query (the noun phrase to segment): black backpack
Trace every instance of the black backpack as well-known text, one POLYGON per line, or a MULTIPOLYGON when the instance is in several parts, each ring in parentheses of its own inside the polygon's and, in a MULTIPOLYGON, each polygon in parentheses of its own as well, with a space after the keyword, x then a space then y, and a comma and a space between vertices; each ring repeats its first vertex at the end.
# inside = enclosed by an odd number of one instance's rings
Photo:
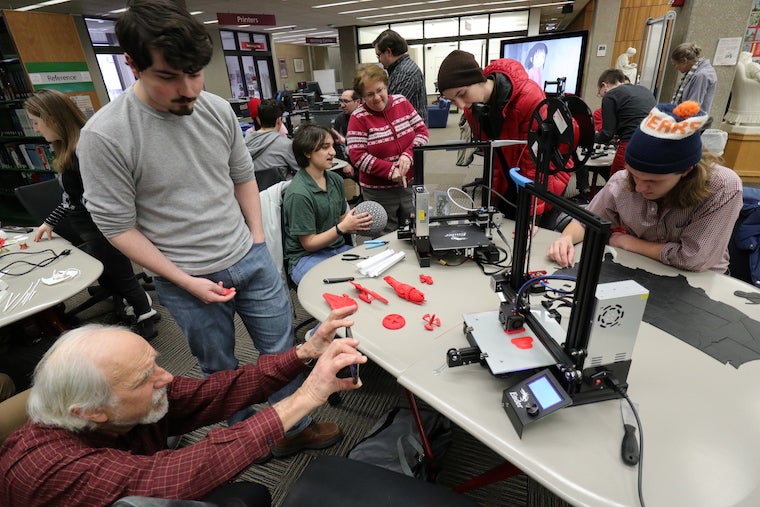
MULTIPOLYGON (((348 452, 347 457, 375 465, 410 476, 425 480, 430 479, 430 466, 435 464, 425 455, 412 412, 409 408, 396 407, 383 414, 365 437, 361 440, 348 452)), ((433 410, 420 409, 420 413, 436 462, 439 462, 450 445, 452 438, 451 421, 433 410)))

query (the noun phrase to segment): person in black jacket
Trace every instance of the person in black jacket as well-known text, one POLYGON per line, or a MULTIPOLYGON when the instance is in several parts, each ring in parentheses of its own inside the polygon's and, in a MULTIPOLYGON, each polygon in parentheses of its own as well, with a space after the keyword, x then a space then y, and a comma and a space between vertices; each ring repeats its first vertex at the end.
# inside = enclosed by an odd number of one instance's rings
POLYGON ((656 101, 651 91, 643 86, 625 83, 625 76, 620 69, 608 69, 601 74, 598 80, 598 92, 602 99, 602 128, 595 135, 595 143, 609 144, 614 138, 618 143, 614 159, 610 169, 610 176, 616 172, 625 168, 625 151, 627 143, 641 122, 656 105, 656 101))
POLYGON ((152 302, 136 278, 130 260, 110 244, 94 223, 83 202, 83 184, 79 169, 79 163, 75 152, 80 131, 87 119, 69 97, 55 90, 40 89, 25 101, 24 107, 34 126, 34 130, 51 143, 55 154, 53 165, 59 174, 59 181, 64 191, 62 201, 35 231, 34 242, 40 241, 45 235, 50 240, 55 226, 66 217, 83 242, 82 249, 100 261, 104 267, 99 283, 123 298, 133 309, 135 317, 135 332, 147 339, 153 339, 157 334, 152 319, 157 313, 152 307, 152 302))

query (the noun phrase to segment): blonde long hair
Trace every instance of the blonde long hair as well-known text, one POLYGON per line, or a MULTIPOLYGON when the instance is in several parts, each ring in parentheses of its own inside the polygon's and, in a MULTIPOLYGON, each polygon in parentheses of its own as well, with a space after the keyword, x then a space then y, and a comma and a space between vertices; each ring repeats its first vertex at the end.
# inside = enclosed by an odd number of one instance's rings
POLYGON ((25 101, 23 106, 27 113, 44 121, 49 128, 53 129, 60 139, 51 143, 55 154, 53 165, 60 174, 74 167, 75 152, 81 129, 86 122, 86 117, 68 96, 55 90, 47 89, 40 89, 25 101))

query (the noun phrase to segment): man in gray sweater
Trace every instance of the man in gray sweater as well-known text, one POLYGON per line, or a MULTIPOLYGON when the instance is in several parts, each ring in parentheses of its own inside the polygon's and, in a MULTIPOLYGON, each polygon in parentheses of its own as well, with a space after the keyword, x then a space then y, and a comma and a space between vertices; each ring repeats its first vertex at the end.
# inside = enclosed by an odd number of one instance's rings
MULTIPOLYGON (((205 66, 211 60, 212 43, 202 24, 170 0, 131 0, 115 28, 128 64, 138 78, 134 85, 92 117, 81 133, 78 151, 88 211, 105 236, 124 254, 154 274, 160 303, 168 308, 184 334, 205 375, 221 370, 236 369, 234 315, 238 312, 261 355, 282 352, 293 346, 292 317, 288 294, 265 244, 258 189, 251 160, 233 111, 226 100, 203 91, 205 66)), ((305 416, 286 434, 286 438, 271 450, 279 458, 307 449, 322 449, 339 441, 342 435, 336 423, 318 423, 305 416)), ((303 381, 302 375, 269 398, 272 404, 292 394, 303 381)), ((237 413, 231 424, 253 413, 249 410, 237 413)))

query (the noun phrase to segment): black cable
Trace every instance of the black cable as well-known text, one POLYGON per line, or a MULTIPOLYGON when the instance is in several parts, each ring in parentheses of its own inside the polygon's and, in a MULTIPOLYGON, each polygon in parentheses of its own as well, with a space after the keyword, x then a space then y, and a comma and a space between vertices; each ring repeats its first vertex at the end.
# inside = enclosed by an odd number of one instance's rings
POLYGON ((69 249, 64 249, 61 253, 57 254, 51 248, 33 252, 22 251, 12 252, 0 256, 0 259, 5 259, 12 255, 35 255, 47 252, 51 253, 53 257, 48 257, 37 263, 24 260, 16 260, 0 268, 0 273, 10 276, 22 276, 38 268, 47 266, 59 258, 71 254, 69 249), (10 272, 10 268, 17 264, 32 266, 28 270, 18 273, 14 273, 10 272))
POLYGON ((617 380, 610 376, 606 376, 608 385, 616 392, 621 395, 623 399, 627 402, 632 410, 638 426, 639 440, 639 460, 637 465, 638 469, 638 475, 637 484, 639 500, 641 507, 646 507, 643 495, 643 460, 644 456, 643 437, 643 427, 637 410, 634 404, 630 399, 626 392, 620 389, 617 380))

